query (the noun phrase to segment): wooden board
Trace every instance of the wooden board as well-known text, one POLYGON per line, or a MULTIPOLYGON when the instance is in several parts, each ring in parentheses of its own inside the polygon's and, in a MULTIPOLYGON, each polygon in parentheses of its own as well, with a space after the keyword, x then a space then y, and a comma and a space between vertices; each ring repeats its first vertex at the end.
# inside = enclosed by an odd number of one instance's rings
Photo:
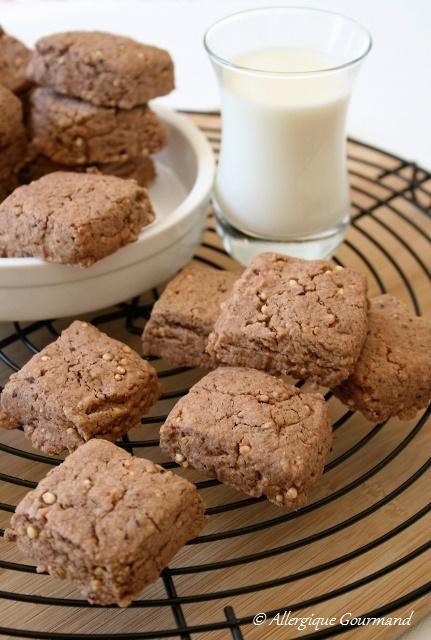
MULTIPOLYGON (((392 420, 383 425, 373 425, 357 414, 351 415, 331 396, 329 403, 336 436, 329 466, 307 509, 291 514, 265 502, 256 502, 221 485, 201 489, 212 516, 199 544, 190 544, 176 556, 168 574, 143 593, 136 606, 127 610, 65 605, 68 599, 81 599, 68 585, 44 575, 35 575, 11 545, 0 539, 0 627, 31 631, 60 633, 81 638, 86 634, 105 634, 105 639, 134 632, 137 637, 165 637, 162 630, 173 630, 171 637, 216 640, 231 638, 253 640, 303 638, 315 630, 310 626, 302 633, 293 627, 255 626, 249 621, 257 611, 294 610, 296 616, 340 617, 343 613, 364 614, 381 608, 392 615, 405 616, 414 610, 413 624, 431 610, 429 591, 431 568, 430 533, 431 529, 430 474, 431 425, 424 414, 411 421, 392 420), (177 625, 199 628, 194 632, 176 633, 177 625), (227 628, 226 615, 241 622, 227 628), (59 605, 50 604, 49 598, 56 598, 59 605), (166 599, 178 595, 180 602, 166 599)), ((336 259, 367 274, 371 296, 384 289, 398 295, 413 309, 429 314, 431 309, 430 282, 426 270, 430 268, 430 229, 431 177, 408 162, 352 141, 349 145, 349 166, 351 173, 353 222, 346 242, 337 250, 336 259)), ((32 450, 20 432, 0 433, 0 473, 13 476, 13 481, 0 481, 0 527, 7 526, 9 511, 28 490, 17 480, 38 481, 51 466, 45 462, 24 457, 32 450)), ((145 301, 152 301, 149 293, 138 303, 115 309, 99 321, 102 329, 139 349, 139 332, 145 322, 145 301)), ((161 420, 155 417, 130 433, 131 441, 140 441, 134 452, 160 462, 164 459, 158 447, 142 447, 142 441, 156 438, 161 420)), ((0 339, 11 336, 10 344, 3 344, 2 354, 21 366, 31 355, 31 345, 22 342, 15 326, 2 325, 0 339)), ((198 258, 229 269, 233 263, 223 252, 211 219, 198 258)), ((168 363, 157 362, 158 369, 168 372, 162 380, 165 392, 176 396, 199 378, 202 372, 170 373, 168 363)), ((397 638, 406 628, 397 626, 366 627, 355 633, 344 631, 340 637, 360 636, 362 640, 397 638)), ((39 348, 52 339, 48 324, 18 327, 39 348)), ((194 116, 218 151, 220 138, 218 117, 194 116)), ((167 397, 153 409, 151 416, 165 415, 176 399, 167 397)), ((0 381, 3 385, 11 370, 0 362, 0 381)), ((193 472, 181 470, 181 474, 195 481, 205 480, 193 472)), ((58 331, 67 321, 52 324, 58 331)), ((25 637, 7 632, 1 637, 25 637)))

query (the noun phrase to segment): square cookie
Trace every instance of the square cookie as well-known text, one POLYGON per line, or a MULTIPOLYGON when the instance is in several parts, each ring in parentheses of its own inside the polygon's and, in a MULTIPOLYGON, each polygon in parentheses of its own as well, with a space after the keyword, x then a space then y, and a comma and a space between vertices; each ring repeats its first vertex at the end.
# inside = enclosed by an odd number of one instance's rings
POLYGON ((39 257, 51 262, 89 267, 97 261, 111 254, 124 245, 136 240, 141 229, 153 221, 155 217, 147 191, 138 186, 136 182, 112 176, 89 173, 56 172, 47 175, 32 183, 18 188, 0 205, 0 257, 39 257))
POLYGON ((33 446, 47 453, 58 454, 65 450, 70 452, 92 438, 116 439, 140 423, 140 419, 158 399, 160 392, 156 371, 127 345, 111 338, 85 322, 75 321, 58 338, 33 357, 19 372, 12 374, 0 396, 0 406, 2 413, 2 426, 9 428, 22 427, 33 446))
POLYGON ((145 327, 142 338, 143 354, 161 357, 175 364, 193 367, 195 366, 210 367, 215 366, 215 360, 205 352, 209 335, 219 315, 221 306, 228 296, 240 273, 206 268, 193 265, 183 270, 168 284, 160 298, 154 305, 150 318, 145 327))
POLYGON ((334 386, 348 377, 353 370, 366 336, 367 318, 366 282, 363 276, 350 269, 335 266, 325 261, 306 261, 272 253, 265 253, 256 256, 234 286, 231 294, 215 325, 214 331, 209 338, 207 350, 222 363, 234 366, 247 366, 276 373, 289 374, 299 378, 306 378, 326 386, 334 386))
POLYGON ((47 571, 53 576, 71 581, 88 600, 93 604, 128 606, 141 589, 157 579, 161 571, 184 544, 198 533, 205 524, 204 505, 194 485, 145 459, 134 457, 112 444, 101 440, 89 442, 48 473, 35 489, 29 492, 18 505, 5 538, 17 542, 19 550, 38 564, 38 571, 47 571))
POLYGON ((349 378, 334 390, 334 394, 352 409, 361 411, 370 421, 383 421, 391 417, 408 418, 413 417, 417 411, 428 406, 431 399, 431 323, 424 318, 415 316, 394 296, 385 294, 371 299, 368 320, 368 333, 360 356, 353 373, 349 378))
POLYGON ((42 177, 47 174, 57 171, 62 171, 85 172, 98 174, 111 175, 127 179, 134 179, 140 187, 147 187, 156 179, 156 167, 151 157, 147 155, 137 158, 129 159, 124 162, 100 164, 71 166, 60 164, 36 152, 33 148, 26 163, 21 169, 19 173, 21 184, 27 184, 42 177))
POLYGON ((160 447, 175 461, 185 467, 189 466, 254 497, 265 496, 277 505, 298 508, 306 503, 308 493, 321 476, 331 445, 332 435, 326 403, 322 395, 304 393, 281 379, 251 368, 221 367, 201 379, 173 408, 160 432, 160 447))
POLYGON ((167 131, 165 126, 147 105, 139 106, 129 110, 96 106, 78 99, 60 95, 47 88, 37 88, 32 93, 31 99, 32 105, 30 119, 33 147, 39 152, 56 162, 71 166, 99 163, 103 164, 124 162, 132 158, 137 158, 158 152, 167 144, 167 131))
POLYGON ((149 100, 168 93, 174 89, 174 73, 172 59, 167 51, 153 46, 146 45, 124 36, 96 31, 77 31, 54 34, 45 37, 36 42, 35 51, 27 70, 28 75, 36 84, 49 87, 62 94, 79 98, 96 105, 119 107, 123 109, 130 109, 138 105, 146 104, 149 100))

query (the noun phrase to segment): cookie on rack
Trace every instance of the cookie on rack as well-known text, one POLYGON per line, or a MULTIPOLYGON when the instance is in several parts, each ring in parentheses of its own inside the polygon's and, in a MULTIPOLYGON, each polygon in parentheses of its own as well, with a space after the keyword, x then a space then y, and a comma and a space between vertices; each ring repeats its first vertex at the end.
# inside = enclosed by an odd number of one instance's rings
POLYGON ((198 366, 211 368, 216 365, 216 360, 205 351, 209 334, 213 329, 221 309, 240 273, 232 272, 192 265, 180 272, 166 287, 159 300, 155 303, 150 318, 145 327, 142 338, 143 354, 161 357, 175 364, 193 367, 198 366))
POLYGON ((411 418, 420 410, 427 407, 431 400, 431 324, 428 320, 414 315, 394 296, 385 294, 371 299, 368 318, 368 333, 360 356, 353 373, 346 381, 334 389, 334 394, 352 409, 361 411, 370 421, 383 421, 394 416, 401 418, 411 418))
POLYGON ((306 503, 308 494, 321 476, 331 445, 332 435, 326 403, 322 395, 305 393, 281 379, 251 368, 221 367, 202 378, 174 407, 160 431, 160 446, 171 458, 184 467, 189 466, 207 475, 255 497, 265 496, 279 506, 299 508, 306 503))
POLYGON ((322 260, 303 260, 273 253, 264 253, 255 257, 235 284, 225 306, 219 316, 208 342, 207 351, 221 363, 233 366, 248 366, 275 373, 289 374, 299 378, 306 378, 325 386, 334 386, 342 382, 352 373, 365 339, 367 327, 367 283, 362 275, 349 268, 343 268, 322 260))
POLYGON ((75 320, 57 339, 31 358, 21 370, 11 375, 0 396, 0 425, 7 428, 22 428, 34 447, 51 454, 59 454, 66 450, 70 452, 92 438, 115 440, 140 423, 140 419, 158 399, 160 392, 156 371, 143 359, 127 345, 111 338, 88 323, 75 320))
POLYGON ((6 533, 6 539, 17 543, 19 550, 27 557, 37 561, 39 571, 46 571, 57 578, 70 580, 92 604, 128 606, 141 589, 155 581, 179 549, 190 539, 196 536, 205 524, 204 505, 194 485, 148 460, 132 456, 109 442, 94 440, 84 445, 61 464, 49 472, 41 482, 20 501, 6 533))

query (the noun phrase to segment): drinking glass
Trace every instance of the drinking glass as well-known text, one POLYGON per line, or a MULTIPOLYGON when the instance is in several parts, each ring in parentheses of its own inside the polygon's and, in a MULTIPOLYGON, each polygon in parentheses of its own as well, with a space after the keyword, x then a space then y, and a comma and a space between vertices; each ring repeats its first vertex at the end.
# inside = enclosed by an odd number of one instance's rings
POLYGON ((355 77, 362 62, 371 49, 371 38, 366 29, 352 19, 334 13, 313 9, 280 7, 244 11, 222 19, 209 28, 204 37, 204 43, 216 73, 220 87, 222 132, 221 149, 213 196, 217 225, 227 251, 243 264, 247 264, 253 255, 268 250, 311 259, 329 256, 343 239, 350 219, 350 203, 346 151, 346 116, 355 77))

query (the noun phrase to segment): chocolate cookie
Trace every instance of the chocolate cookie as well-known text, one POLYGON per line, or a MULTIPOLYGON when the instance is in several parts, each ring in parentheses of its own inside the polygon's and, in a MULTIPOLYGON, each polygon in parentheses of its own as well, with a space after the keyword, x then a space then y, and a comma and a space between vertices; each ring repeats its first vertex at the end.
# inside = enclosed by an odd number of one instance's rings
POLYGON ((0 27, 0 84, 6 87, 11 91, 15 93, 20 93, 26 90, 29 86, 30 82, 26 75, 26 69, 31 57, 31 51, 21 42, 8 34, 0 27))
POLYGON ((30 78, 40 85, 49 87, 62 94, 79 98, 100 106, 111 106, 130 109, 138 105, 143 105, 153 98, 169 93, 174 87, 173 62, 168 52, 162 49, 142 44, 130 38, 101 32, 76 31, 56 34, 42 38, 36 44, 36 50, 29 65, 28 72, 30 78))
POLYGON ((289 374, 301 378, 307 378, 326 386, 333 386, 341 382, 351 374, 358 358, 366 335, 367 319, 366 278, 350 269, 335 266, 325 261, 306 261, 272 253, 264 253, 255 257, 235 285, 209 339, 207 351, 212 354, 222 363, 235 366, 248 366, 277 373, 289 374))
POLYGON ((208 374, 190 389, 189 393, 176 404, 160 431, 160 446, 171 458, 183 466, 189 466, 255 497, 264 495, 277 505, 299 507, 306 503, 308 493, 322 474, 325 462, 330 449, 332 437, 326 404, 322 395, 304 393, 280 379, 263 372, 248 368, 222 367, 208 374))
POLYGON ((141 229, 154 220, 154 213, 147 192, 133 181, 110 176, 80 173, 56 172, 47 175, 29 185, 18 187, 0 206, 0 257, 27 256, 39 257, 52 262, 67 264, 75 264, 87 267, 128 243, 136 240, 141 229))
POLYGON ((10 90, 0 84, 0 172, 6 171, 11 172, 24 161, 27 149, 25 132, 22 120, 23 116, 21 102, 10 90))
POLYGON ((16 187, 18 183, 17 176, 22 165, 24 164, 27 152, 27 141, 22 119, 23 116, 21 102, 7 87, 0 85, 0 202, 4 200, 16 187))
POLYGON ((215 360, 205 352, 207 341, 220 312, 220 306, 226 299, 240 273, 205 268, 193 265, 185 269, 170 282, 153 308, 150 318, 145 327, 142 338, 143 351, 144 355, 158 356, 178 365, 210 367, 215 366, 215 360))
POLYGON ((139 106, 129 110, 104 107, 98 107, 78 99, 62 96, 48 89, 40 89, 33 90, 30 123, 33 145, 37 151, 58 163, 69 165, 77 165, 98 163, 102 164, 124 162, 131 158, 137 158, 160 151, 167 144, 167 132, 165 126, 148 106, 139 106))
POLYGON ((157 175, 155 164, 150 156, 144 156, 137 158, 130 159, 124 162, 101 164, 69 166, 58 163, 45 156, 36 153, 36 155, 32 155, 21 169, 19 173, 21 184, 27 184, 48 174, 58 171, 84 172, 96 174, 112 175, 123 178, 136 180, 139 186, 146 187, 153 183, 157 175))
POLYGON ((39 571, 46 571, 57 578, 70 580, 92 604, 128 606, 141 589, 156 580, 162 570, 185 543, 199 533, 205 523, 204 505, 194 485, 146 459, 134 457, 112 444, 99 440, 87 443, 58 466, 50 471, 34 490, 27 493, 17 507, 5 536, 7 540, 16 542, 19 549, 25 556, 37 562, 39 571))
POLYGON ((112 163, 105 165, 96 165, 93 169, 105 174, 113 175, 127 179, 133 179, 142 187, 148 187, 154 182, 157 177, 157 171, 155 163, 150 156, 141 156, 143 157, 130 159, 125 162, 117 163, 112 163))
POLYGON ((107 336, 96 328, 84 322, 75 321, 62 333, 60 337, 37 354, 18 372, 12 375, 0 395, 1 419, 2 426, 8 428, 22 427, 34 446, 48 453, 58 454, 65 450, 70 452, 92 438, 116 439, 140 423, 140 419, 158 399, 160 390, 155 370, 128 346, 107 336))
POLYGON ((18 185, 18 178, 15 172, 5 171, 0 171, 0 203, 9 196, 18 185))
POLYGON ((382 295, 370 300, 367 337, 362 351, 353 373, 346 381, 334 389, 334 394, 350 407, 360 411, 371 421, 383 421, 393 416, 404 418, 413 417, 417 411, 428 406, 431 399, 431 323, 426 319, 412 315, 402 303, 392 295, 382 295))

